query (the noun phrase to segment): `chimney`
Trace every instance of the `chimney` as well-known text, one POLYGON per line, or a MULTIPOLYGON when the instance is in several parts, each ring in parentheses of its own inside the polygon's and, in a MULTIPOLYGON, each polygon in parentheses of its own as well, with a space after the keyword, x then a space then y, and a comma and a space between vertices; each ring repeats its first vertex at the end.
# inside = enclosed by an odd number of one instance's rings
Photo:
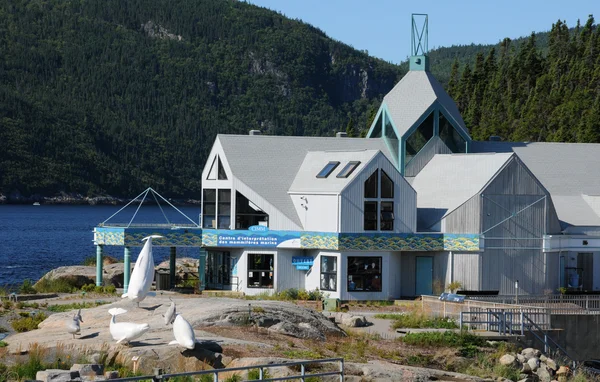
POLYGON ((502 137, 501 136, 493 135, 489 137, 489 141, 498 142, 502 141, 502 137))
POLYGON ((249 131, 249 135, 261 135, 261 131, 260 130, 256 130, 254 129, 249 131))
POLYGON ((346 132, 337 132, 336 134, 336 138, 348 137, 346 136, 348 136, 346 132))

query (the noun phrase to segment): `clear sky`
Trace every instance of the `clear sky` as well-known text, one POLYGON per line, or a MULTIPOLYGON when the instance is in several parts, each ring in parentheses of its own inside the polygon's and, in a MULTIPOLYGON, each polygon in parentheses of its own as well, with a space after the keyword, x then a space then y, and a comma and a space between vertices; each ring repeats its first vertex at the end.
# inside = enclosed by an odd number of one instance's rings
POLYGON ((459 45, 497 43, 506 37, 515 38, 527 36, 533 31, 538 32, 547 31, 559 19, 567 22, 568 27, 574 27, 579 18, 584 25, 590 13, 595 15, 597 23, 600 17, 600 0, 434 0, 414 2, 403 0, 248 0, 248 2, 278 11, 290 18, 302 20, 319 28, 329 36, 361 50, 367 50, 369 54, 396 63, 404 60, 410 55, 411 33, 411 13, 425 13, 429 15, 429 49, 459 45))

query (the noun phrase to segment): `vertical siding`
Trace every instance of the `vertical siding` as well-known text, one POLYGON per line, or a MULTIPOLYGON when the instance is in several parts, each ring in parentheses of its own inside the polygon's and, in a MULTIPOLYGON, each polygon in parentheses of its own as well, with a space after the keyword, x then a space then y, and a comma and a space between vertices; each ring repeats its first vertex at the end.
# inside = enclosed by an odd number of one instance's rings
POLYGON ((232 188, 232 195, 235 195, 235 191, 239 191, 251 201, 265 211, 269 216, 269 228, 272 230, 301 230, 301 227, 292 221, 292 220, 282 213, 261 196, 238 179, 234 177, 232 188))
POLYGON ((319 251, 311 251, 306 255, 314 258, 314 264, 310 271, 306 273, 305 290, 311 290, 320 289, 321 256, 332 256, 337 258, 337 291, 322 291, 331 298, 340 298, 340 292, 342 288, 345 288, 345 284, 343 285, 344 279, 340 268, 341 260, 341 255, 339 252, 319 251))
MULTIPOLYGON (((399 299, 402 295, 402 287, 401 283, 402 279, 401 264, 401 260, 402 252, 390 252, 389 262, 388 273, 387 277, 389 278, 388 299, 399 299)), ((386 277, 383 274, 382 277, 386 277)))
MULTIPOLYGON (((292 288, 299 289, 305 289, 305 283, 307 271, 297 270, 295 266, 292 265, 292 256, 306 256, 301 249, 278 249, 276 256, 276 272, 275 279, 276 290, 279 291, 292 288)), ((315 268, 313 264, 313 269, 315 268)))
POLYGON ((547 267, 546 282, 546 288, 555 292, 556 292, 560 286, 560 260, 561 252, 550 252, 545 254, 547 267))
POLYGON ((378 168, 382 168, 394 183, 394 206, 395 212, 394 232, 412 233, 416 231, 416 192, 383 154, 379 153, 357 176, 351 184, 343 190, 341 197, 341 232, 363 232, 364 200, 364 183, 373 172, 378 168))
POLYGON ((442 232, 453 233, 480 233, 480 224, 481 208, 480 195, 478 194, 472 197, 443 219, 442 224, 442 232))
POLYGON ((401 257, 401 290, 402 296, 410 297, 415 295, 416 287, 416 257, 421 256, 426 256, 433 257, 433 282, 445 287, 449 282, 450 269, 449 266, 449 252, 402 252, 401 257))
POLYGON ((435 154, 452 154, 452 152, 438 136, 433 136, 426 144, 413 158, 408 164, 405 168, 405 177, 413 177, 417 175, 429 162, 435 154))
POLYGON ((453 253, 454 262, 453 263, 454 270, 453 281, 459 281, 462 285, 462 290, 477 291, 481 290, 480 283, 480 253, 453 253))
POLYGON ((338 232, 338 218, 339 214, 338 199, 338 195, 325 195, 304 193, 289 195, 292 201, 305 231, 338 232), (302 197, 306 198, 306 201, 301 199, 302 197), (302 206, 307 204, 308 208, 302 206))

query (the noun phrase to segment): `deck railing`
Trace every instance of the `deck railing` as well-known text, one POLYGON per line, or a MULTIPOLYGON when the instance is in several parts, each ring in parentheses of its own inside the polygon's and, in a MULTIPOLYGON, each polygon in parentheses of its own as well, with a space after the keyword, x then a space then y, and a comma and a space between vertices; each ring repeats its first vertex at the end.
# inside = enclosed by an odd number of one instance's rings
POLYGON ((489 296, 469 296, 467 300, 512 305, 517 303, 523 305, 541 307, 549 309, 551 314, 576 314, 580 315, 589 314, 600 314, 600 295, 522 295, 517 297, 505 295, 493 295, 489 296))

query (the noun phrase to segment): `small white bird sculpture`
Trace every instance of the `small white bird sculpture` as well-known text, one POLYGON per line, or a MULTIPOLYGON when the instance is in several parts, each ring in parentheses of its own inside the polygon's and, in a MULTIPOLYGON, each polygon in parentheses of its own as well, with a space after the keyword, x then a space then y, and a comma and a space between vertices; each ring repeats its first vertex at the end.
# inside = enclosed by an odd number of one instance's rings
POLYGON ((175 319, 176 315, 176 307, 174 302, 172 300, 171 303, 169 307, 164 316, 165 320, 165 325, 168 325, 173 323, 175 319))
POLYGON ((153 282, 155 272, 153 255, 152 254, 152 238, 163 238, 159 235, 152 235, 141 240, 146 242, 137 259, 129 281, 128 289, 127 293, 123 294, 121 298, 128 298, 134 302, 136 302, 139 308, 139 302, 143 301, 148 296, 156 295, 153 293, 149 292, 153 282))
POLYGON ((169 345, 179 345, 185 348, 190 350, 195 348, 196 341, 195 334, 192 327, 188 321, 183 318, 180 314, 177 314, 175 320, 173 324, 173 332, 175 340, 170 342, 169 345))
POLYGON ((113 308, 108 311, 112 316, 110 324, 110 333, 113 339, 117 341, 117 344, 123 343, 127 344, 133 340, 143 335, 143 334, 150 329, 149 324, 146 323, 142 324, 138 324, 130 322, 116 322, 116 316, 128 312, 124 309, 120 308, 113 308))
POLYGON ((81 309, 79 309, 77 313, 70 319, 67 322, 67 332, 73 335, 74 339, 76 334, 79 335, 80 333, 80 322, 83 322, 81 315, 81 309))

